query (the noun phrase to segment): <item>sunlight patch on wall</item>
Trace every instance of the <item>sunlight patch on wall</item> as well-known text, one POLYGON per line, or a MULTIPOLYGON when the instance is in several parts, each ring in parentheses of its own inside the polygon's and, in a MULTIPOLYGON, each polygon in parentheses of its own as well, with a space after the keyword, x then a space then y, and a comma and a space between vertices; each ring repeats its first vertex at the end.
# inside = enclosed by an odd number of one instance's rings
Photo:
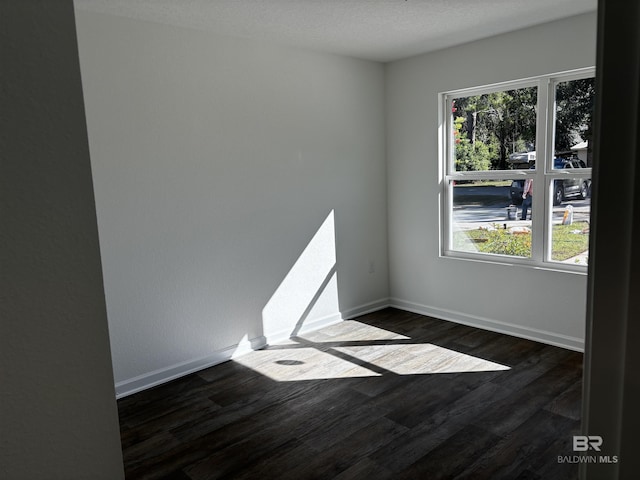
POLYGON ((333 315, 339 319, 336 261, 335 226, 333 209, 324 221, 265 306, 262 312, 264 334, 267 338, 294 335, 303 329, 305 322, 321 318, 327 318, 333 315))

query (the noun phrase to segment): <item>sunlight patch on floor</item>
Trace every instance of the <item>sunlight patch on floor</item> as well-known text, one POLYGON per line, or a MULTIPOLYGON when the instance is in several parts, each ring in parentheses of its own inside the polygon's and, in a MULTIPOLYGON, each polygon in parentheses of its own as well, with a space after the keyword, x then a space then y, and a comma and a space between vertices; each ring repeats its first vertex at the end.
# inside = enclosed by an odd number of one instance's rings
POLYGON ((409 337, 353 320, 348 320, 326 327, 314 332, 309 332, 298 337, 310 342, 320 343, 337 342, 367 341, 388 340, 407 340, 409 337))
POLYGON ((256 351, 233 360, 245 366, 276 381, 297 381, 380 376, 380 374, 351 362, 311 347, 283 349, 271 349, 256 351))
POLYGON ((262 350, 254 351, 238 357, 233 360, 274 380, 281 382, 366 377, 375 377, 383 375, 416 375, 485 372, 510 370, 508 366, 429 343, 411 343, 410 337, 353 320, 345 321, 271 345, 262 350))
POLYGON ((399 344, 397 345, 381 345, 337 347, 333 350, 343 353, 372 365, 399 375, 412 375, 450 373, 481 372, 509 370, 511 367, 431 344, 399 344))

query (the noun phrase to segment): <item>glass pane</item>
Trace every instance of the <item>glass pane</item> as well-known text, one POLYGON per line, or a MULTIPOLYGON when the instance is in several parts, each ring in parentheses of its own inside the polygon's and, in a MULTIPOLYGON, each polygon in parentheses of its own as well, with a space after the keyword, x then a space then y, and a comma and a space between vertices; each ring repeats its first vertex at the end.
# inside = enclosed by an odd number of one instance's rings
POLYGON ((592 141, 592 125, 595 95, 595 83, 594 78, 588 78, 557 83, 555 95, 556 103, 554 136, 555 140, 555 157, 553 167, 554 169, 591 167, 593 146, 592 141))
POLYGON ((495 180, 464 182, 459 181, 452 185, 453 192, 452 233, 452 250, 466 252, 531 257, 532 211, 530 206, 531 194, 523 201, 523 191, 525 187, 525 180, 521 179, 495 180), (524 208, 526 216, 522 217, 524 208))
POLYGON ((457 98, 452 101, 452 135, 455 171, 475 171, 504 170, 533 167, 535 160, 535 146, 537 91, 536 87, 523 88, 474 96, 457 98))
POLYGON ((588 265, 588 249, 590 226, 591 179, 586 177, 570 178, 553 180, 552 187, 554 202, 552 217, 551 261, 559 262, 577 265, 588 265))

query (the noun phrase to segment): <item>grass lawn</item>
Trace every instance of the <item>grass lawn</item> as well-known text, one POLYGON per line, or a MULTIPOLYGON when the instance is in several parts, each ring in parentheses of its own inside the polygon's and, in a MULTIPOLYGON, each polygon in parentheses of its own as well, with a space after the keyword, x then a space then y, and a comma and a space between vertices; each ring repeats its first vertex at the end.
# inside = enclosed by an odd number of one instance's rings
POLYGON ((475 180, 477 181, 472 181, 465 183, 456 182, 456 187, 468 187, 487 186, 508 187, 512 184, 512 180, 475 180))
MULTIPOLYGON (((454 250, 469 251, 476 251, 487 253, 531 257, 531 234, 509 234, 508 230, 498 229, 493 231, 479 230, 472 230, 460 232, 454 232, 453 244, 454 250)), ((576 222, 571 225, 554 225, 552 239, 552 261, 564 261, 588 250, 589 234, 571 233, 589 228, 588 222, 576 222)))

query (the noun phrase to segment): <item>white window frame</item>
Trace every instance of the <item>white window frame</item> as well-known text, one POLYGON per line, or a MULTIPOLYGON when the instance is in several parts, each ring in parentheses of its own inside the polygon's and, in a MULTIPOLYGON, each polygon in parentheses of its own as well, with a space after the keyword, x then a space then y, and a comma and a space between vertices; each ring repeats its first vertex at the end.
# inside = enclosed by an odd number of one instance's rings
POLYGON ((441 200, 441 217, 440 226, 441 256, 510 265, 516 265, 586 274, 587 266, 562 263, 551 260, 552 241, 553 181, 568 177, 592 177, 592 168, 571 169, 571 171, 553 169, 555 145, 555 115, 556 111, 555 92, 558 83, 574 80, 595 77, 595 67, 574 70, 478 87, 448 91, 439 94, 439 141, 441 200), (455 172, 455 159, 453 129, 452 101, 457 98, 517 89, 527 87, 537 87, 536 150, 536 170, 498 170, 463 172, 455 172), (545 213, 532 216, 532 246, 531 257, 523 257, 462 251, 453 249, 453 180, 508 180, 533 178, 536 192, 532 199, 532 210, 545 213))

